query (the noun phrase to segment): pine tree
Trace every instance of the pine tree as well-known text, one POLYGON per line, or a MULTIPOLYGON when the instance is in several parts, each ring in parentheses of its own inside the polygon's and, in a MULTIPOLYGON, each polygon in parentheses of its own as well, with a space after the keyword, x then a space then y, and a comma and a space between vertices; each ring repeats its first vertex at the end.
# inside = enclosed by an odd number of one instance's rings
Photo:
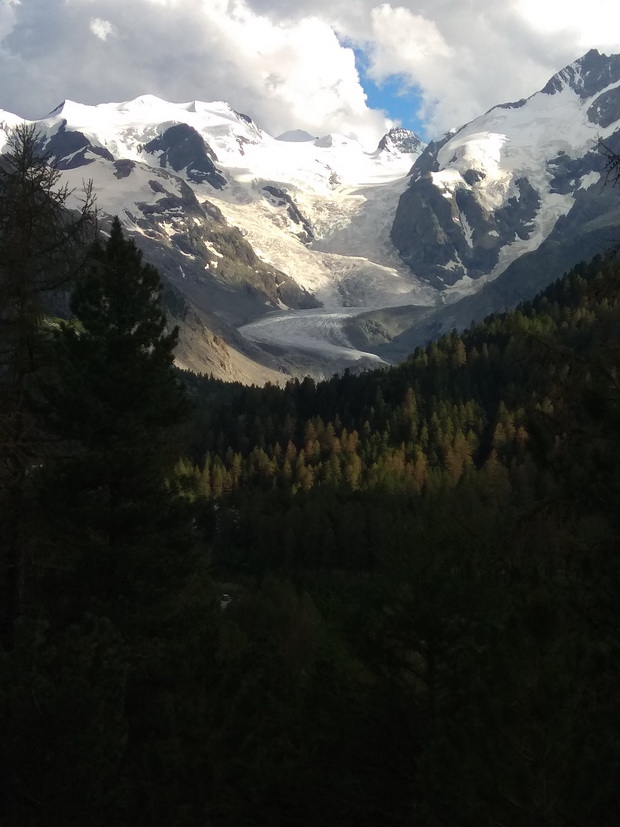
MULTIPOLYGON (((216 606, 194 534, 191 503, 181 495, 173 476, 178 457, 177 430, 189 405, 172 367, 177 330, 169 331, 161 300, 162 287, 157 270, 145 263, 133 241, 126 239, 116 218, 108 242, 94 244, 90 269, 76 288, 71 305, 77 321, 58 332, 57 341, 61 354, 61 372, 46 393, 50 426, 64 441, 67 452, 42 495, 47 527, 48 575, 41 582, 41 600, 49 609, 51 622, 59 631, 88 615, 109 619, 125 644, 127 676, 125 703, 128 737, 121 770, 128 791, 123 811, 128 823, 183 824, 182 810, 193 797, 201 800, 205 789, 192 775, 201 766, 203 744, 195 744, 204 718, 205 687, 216 606)), ((188 823, 198 823, 192 809, 188 823)))
POLYGON ((174 495, 168 484, 177 458, 173 435, 187 405, 173 370, 173 353, 178 331, 166 331, 166 316, 161 304, 161 283, 156 269, 142 262, 142 254, 131 240, 125 239, 117 218, 107 244, 95 243, 89 271, 76 287, 71 306, 78 323, 65 326, 59 334, 62 375, 47 394, 51 413, 50 427, 74 447, 61 469, 60 485, 53 493, 54 500, 64 492, 65 499, 57 523, 59 545, 65 554, 67 543, 73 544, 84 565, 91 567, 92 592, 105 604, 114 599, 117 610, 119 595, 130 602, 136 599, 141 582, 153 575, 153 566, 174 567, 176 563, 156 553, 177 529, 166 525, 174 495), (82 553, 85 541, 98 549, 86 556, 82 553))

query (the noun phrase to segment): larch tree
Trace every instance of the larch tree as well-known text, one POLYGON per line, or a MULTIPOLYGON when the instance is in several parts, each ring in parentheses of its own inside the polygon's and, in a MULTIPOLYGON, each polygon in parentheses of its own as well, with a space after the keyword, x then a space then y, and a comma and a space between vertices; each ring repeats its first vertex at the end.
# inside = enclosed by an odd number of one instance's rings
POLYGON ((84 268, 95 222, 94 196, 89 184, 79 197, 61 183, 61 172, 50 163, 43 150, 42 140, 34 125, 19 125, 9 134, 8 149, 0 159, 0 642, 10 650, 14 643, 16 625, 23 608, 27 564, 30 558, 27 499, 28 477, 31 467, 42 462, 46 437, 40 427, 33 403, 33 388, 45 362, 45 317, 64 291, 65 295, 84 268))

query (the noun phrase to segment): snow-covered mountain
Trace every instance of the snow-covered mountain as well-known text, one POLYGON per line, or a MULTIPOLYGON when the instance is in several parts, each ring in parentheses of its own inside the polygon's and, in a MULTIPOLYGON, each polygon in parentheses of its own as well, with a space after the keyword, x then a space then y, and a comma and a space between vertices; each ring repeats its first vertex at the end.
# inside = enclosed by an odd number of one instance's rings
POLYGON ((585 260, 617 243, 620 232, 620 200, 616 191, 605 185, 605 153, 601 151, 601 142, 612 151, 620 152, 620 55, 605 56, 594 49, 552 77, 541 91, 522 101, 500 105, 427 147, 413 166, 410 185, 400 199, 391 234, 396 247, 415 274, 440 289, 445 307, 437 309, 380 351, 395 357, 438 334, 528 298, 580 261, 585 260))
POLYGON ((603 159, 599 151, 599 140, 607 141, 617 131, 620 114, 620 56, 608 58, 593 50, 554 76, 543 90, 522 101, 500 105, 425 149, 412 170, 411 184, 400 200, 391 235, 405 261, 419 275, 442 289, 456 287, 458 292, 476 290, 476 279, 494 279, 520 256, 538 248, 554 228, 559 218, 567 215, 582 195, 600 182, 603 159))
MULTIPOLYGON (((616 243, 620 204, 617 192, 603 186, 604 159, 599 142, 620 152, 620 58, 592 51, 554 76, 541 91, 517 103, 502 104, 424 148, 419 138, 405 129, 392 129, 371 153, 346 135, 318 135, 295 129, 275 138, 224 102, 172 104, 149 95, 128 102, 85 106, 67 100, 37 124, 66 182, 77 189, 90 178, 103 216, 117 215, 170 283, 169 306, 182 331, 179 363, 220 376, 260 382, 290 373, 326 376, 346 365, 370 366, 397 359, 431 336, 527 298, 577 262, 616 243)), ((19 117, 0 111, 0 149, 19 117)))
MULTIPOLYGON (((358 142, 341 135, 314 136, 296 131, 274 138, 224 102, 173 104, 149 95, 128 102, 86 106, 66 100, 36 125, 45 137, 45 148, 78 196, 83 180, 91 180, 103 216, 117 215, 174 288, 180 292, 194 315, 194 333, 185 350, 199 349, 200 325, 217 332, 218 340, 271 368, 304 373, 309 359, 260 349, 261 334, 238 335, 236 329, 274 311, 299 311, 310 308, 398 304, 424 293, 395 253, 388 234, 398 198, 407 184, 406 173, 423 147, 416 136, 404 130, 393 130, 374 152, 365 152, 358 142), (333 239, 348 234, 344 253, 333 239)), ((7 132, 20 119, 0 111, 0 150, 7 132)), ((208 360, 208 368, 217 375, 237 375, 225 358, 223 366, 208 360)), ((200 359, 184 357, 179 360, 196 368, 204 367, 200 359)), ((328 374, 341 366, 336 355, 329 358, 328 374)), ((345 352, 344 364, 364 356, 345 352)))

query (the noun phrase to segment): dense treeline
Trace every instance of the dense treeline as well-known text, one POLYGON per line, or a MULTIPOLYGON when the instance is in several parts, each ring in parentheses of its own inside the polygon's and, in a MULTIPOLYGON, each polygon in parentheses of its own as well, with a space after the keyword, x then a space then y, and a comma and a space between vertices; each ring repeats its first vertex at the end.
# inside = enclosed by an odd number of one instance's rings
MULTIPOLYGON (((611 405, 618 316, 616 260, 599 258, 587 266, 581 265, 534 300, 507 314, 493 316, 459 336, 455 332, 418 351, 404 364, 386 371, 339 377, 317 385, 311 380, 292 381, 284 388, 219 387, 219 382, 189 381, 199 408, 199 420, 193 439, 193 459, 181 467, 198 491, 223 499, 221 511, 232 508, 235 522, 257 497, 272 504, 264 512, 264 525, 249 542, 256 549, 257 567, 282 564, 288 523, 306 509, 310 531, 320 522, 329 523, 343 554, 348 532, 357 530, 369 547, 378 548, 371 528, 374 506, 386 499, 409 506, 422 495, 435 496, 460 486, 486 484, 501 499, 501 481, 515 507, 528 508, 545 496, 560 495, 555 465, 561 460, 557 439, 575 438, 561 429, 579 429, 579 407, 602 393, 601 405, 611 405), (284 516, 280 522, 273 517, 279 502, 284 516), (322 517, 311 518, 313 503, 322 517), (280 549, 281 560, 270 557, 280 549), (282 537, 274 543, 277 527, 282 537), (352 514, 341 516, 348 506, 352 514)), ((324 542, 306 541, 317 555, 332 545, 327 535, 324 542)), ((352 566, 357 571, 368 557, 353 551, 352 566)), ((300 568, 313 568, 312 560, 305 558, 300 568)), ((220 512, 218 529, 227 528, 220 512)))
MULTIPOLYGON (((613 699, 620 689, 618 609, 618 397, 619 263, 603 256, 576 268, 533 301, 418 350, 406 363, 387 371, 338 378, 316 385, 308 379, 279 388, 222 387, 212 382, 189 382, 199 411, 191 459, 179 467, 197 497, 207 497, 202 527, 210 540, 216 573, 237 585, 238 605, 233 602, 227 620, 244 610, 248 585, 274 572, 311 594, 327 627, 363 671, 350 691, 360 698, 371 685, 402 724, 401 728, 383 707, 375 726, 392 727, 388 752, 377 751, 395 786, 381 786, 394 810, 369 816, 369 823, 468 824, 616 824, 620 813, 617 789, 620 776, 620 723, 613 699)), ((362 764, 348 764, 359 778, 362 764)))
POLYGON ((15 163, 35 138, 27 129, 14 137, 12 166, 0 171, 0 241, 13 256, 0 260, 0 426, 0 587, 2 595, 0 666, 0 825, 17 825, 395 825, 434 827, 616 825, 620 818, 620 637, 618 525, 620 403, 618 383, 619 263, 603 256, 570 272, 533 301, 417 350, 405 364, 383 371, 253 389, 173 372, 174 332, 166 329, 159 280, 115 222, 106 242, 79 236, 91 216, 88 198, 76 225, 61 209, 67 193, 50 203, 54 175, 21 190, 33 165, 15 163), (10 221, 15 203, 38 215, 37 252, 64 227, 81 239, 47 270, 21 264, 32 245, 10 221), (71 322, 50 319, 49 288, 72 283, 71 322))

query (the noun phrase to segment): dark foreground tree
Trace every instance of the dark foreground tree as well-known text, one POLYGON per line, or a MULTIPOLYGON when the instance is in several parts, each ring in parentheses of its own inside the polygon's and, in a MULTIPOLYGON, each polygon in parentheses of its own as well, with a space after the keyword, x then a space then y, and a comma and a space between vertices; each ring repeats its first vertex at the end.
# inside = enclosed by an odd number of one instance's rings
POLYGON ((84 267, 94 227, 94 202, 91 188, 87 186, 79 198, 60 182, 61 173, 49 164, 34 126, 20 125, 10 134, 7 153, 0 158, 0 641, 9 648, 13 645, 15 625, 22 611, 27 563, 31 553, 28 525, 27 478, 31 466, 40 463, 46 440, 32 406, 33 385, 45 361, 42 336, 45 316, 63 291, 67 291, 84 267), (69 206, 78 207, 77 211, 69 212, 69 206))
POLYGON ((53 470, 55 485, 50 491, 49 554, 64 568, 68 565, 74 584, 63 574, 53 593, 59 595, 67 588, 67 621, 87 610, 103 613, 124 627, 133 622, 136 605, 152 603, 152 584, 166 585, 169 577, 179 576, 183 563, 170 548, 176 545, 186 550, 192 543, 191 526, 184 504, 170 482, 177 455, 178 426, 187 410, 187 402, 173 371, 173 353, 178 331, 166 331, 166 316, 161 304, 161 283, 156 269, 142 262, 142 255, 133 242, 124 238, 118 219, 114 221, 108 243, 94 245, 89 269, 76 288, 70 304, 76 320, 56 334, 59 351, 58 374, 47 388, 48 428, 65 441, 66 458, 53 470), (82 584, 82 596, 76 603, 78 584, 82 584))
POLYGON ((41 395, 48 429, 60 440, 66 454, 38 471, 38 524, 46 528, 39 538, 41 563, 26 645, 30 652, 39 651, 41 672, 25 679, 22 667, 20 699, 27 695, 28 682, 38 684, 37 702, 42 712, 27 721, 42 757, 33 773, 15 737, 22 763, 11 769, 16 788, 27 788, 14 810, 25 824, 24 810, 36 824, 195 824, 204 813, 204 763, 200 735, 203 720, 215 604, 196 544, 190 507, 175 485, 172 472, 177 458, 177 430, 188 404, 173 372, 173 351, 178 333, 167 331, 158 271, 142 262, 142 255, 115 219, 108 242, 93 247, 90 267, 73 294, 72 305, 75 321, 56 332, 58 364, 41 395), (81 768, 79 789, 73 788, 69 768, 54 764, 54 755, 66 755, 81 768), (81 733, 67 732, 68 711, 75 708, 81 733), (100 727, 104 716, 110 719, 110 730, 100 727))
MULTIPOLYGON (((173 472, 178 456, 178 429, 189 406, 172 368, 177 331, 168 331, 162 303, 162 286, 156 269, 142 261, 142 255, 133 242, 124 238, 119 221, 115 218, 107 244, 95 246, 89 271, 74 293, 71 306, 79 325, 65 328, 60 337, 64 351, 63 376, 49 402, 56 413, 53 429, 78 445, 62 468, 49 505, 57 516, 52 522, 53 557, 60 563, 69 560, 72 582, 63 572, 62 583, 49 582, 48 594, 66 599, 57 605, 62 623, 88 612, 109 618, 122 635, 129 652, 126 702, 128 744, 121 767, 133 789, 128 805, 130 812, 139 795, 141 811, 150 813, 147 823, 178 823, 175 807, 188 770, 181 732, 187 735, 201 717, 195 708, 195 720, 184 719, 196 700, 199 704, 210 632, 208 583, 197 552, 190 507, 175 486, 173 472)), ((203 789, 196 780, 194 791, 203 789)))

